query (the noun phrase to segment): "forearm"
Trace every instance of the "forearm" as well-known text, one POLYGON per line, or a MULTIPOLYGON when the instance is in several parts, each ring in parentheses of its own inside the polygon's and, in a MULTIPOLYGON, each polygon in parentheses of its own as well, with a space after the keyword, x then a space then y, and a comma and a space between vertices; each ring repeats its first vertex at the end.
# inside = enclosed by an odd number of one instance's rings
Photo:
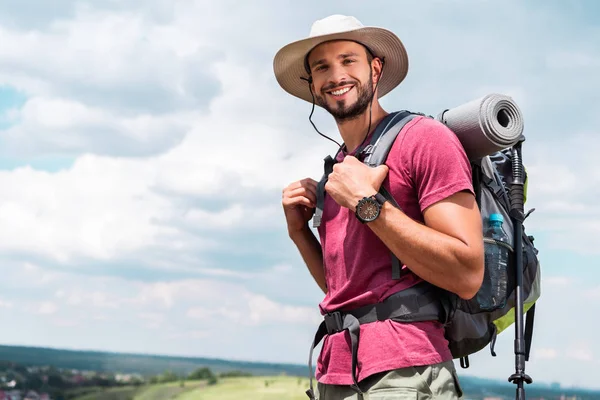
POLYGON ((324 293, 327 293, 327 289, 324 272, 322 248, 318 240, 310 229, 307 226, 304 230, 292 233, 290 233, 290 237, 298 249, 310 273, 313 277, 318 285, 324 293))
POLYGON ((481 283, 482 275, 483 256, 478 244, 470 246, 467 242, 435 230, 414 220, 386 201, 383 206, 379 217, 368 225, 393 253, 417 275, 423 279, 437 286, 452 292, 464 298, 470 298, 475 295, 481 283))

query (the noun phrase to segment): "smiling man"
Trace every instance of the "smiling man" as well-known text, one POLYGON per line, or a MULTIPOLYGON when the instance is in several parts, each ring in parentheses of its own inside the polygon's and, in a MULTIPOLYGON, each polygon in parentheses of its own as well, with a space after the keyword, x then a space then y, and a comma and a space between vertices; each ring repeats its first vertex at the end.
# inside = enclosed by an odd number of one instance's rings
POLYGON ((458 398, 462 394, 442 323, 436 319, 414 322, 399 322, 386 319, 354 326, 341 317, 351 311, 381 303, 394 294, 406 293, 423 281, 466 299, 472 298, 481 286, 484 266, 481 218, 473 192, 470 165, 463 148, 454 134, 442 124, 432 119, 419 116, 407 123, 398 135, 383 166, 372 168, 360 162, 359 153, 375 129, 391 115, 379 104, 379 99, 401 83, 407 74, 408 66, 406 51, 401 41, 388 30, 364 26, 353 17, 334 15, 313 23, 309 38, 289 44, 278 52, 274 61, 275 76, 284 90, 297 97, 322 107, 333 116, 344 142, 335 157, 333 168, 324 187, 325 195, 316 238, 308 225, 317 205, 317 181, 307 178, 292 183, 283 190, 282 202, 290 238, 295 244, 314 279, 326 295, 319 306, 325 318, 314 342, 325 336, 316 371, 317 393, 313 393, 312 381, 308 396, 319 399, 359 399, 366 393, 370 399, 397 398, 458 398), (390 274, 393 262, 390 251, 402 262, 402 274, 390 274), (381 187, 386 189, 400 206, 395 206, 379 194, 381 187))

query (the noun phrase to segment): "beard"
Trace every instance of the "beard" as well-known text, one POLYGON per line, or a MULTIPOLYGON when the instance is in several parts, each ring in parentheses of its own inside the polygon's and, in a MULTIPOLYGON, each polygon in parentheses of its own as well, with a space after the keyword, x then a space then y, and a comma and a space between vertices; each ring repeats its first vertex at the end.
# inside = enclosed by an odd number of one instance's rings
MULTIPOLYGON (((369 81, 365 84, 361 86, 356 82, 344 82, 336 87, 346 85, 350 83, 354 84, 354 88, 357 92, 357 99, 355 103, 349 106, 346 106, 346 100, 337 101, 335 107, 331 107, 327 102, 324 96, 315 95, 316 103, 322 107, 331 114, 338 123, 340 123, 360 117, 366 110, 372 100, 373 92, 373 85, 372 76, 370 76, 369 81)), ((335 87, 329 87, 326 91, 335 90, 335 87)))

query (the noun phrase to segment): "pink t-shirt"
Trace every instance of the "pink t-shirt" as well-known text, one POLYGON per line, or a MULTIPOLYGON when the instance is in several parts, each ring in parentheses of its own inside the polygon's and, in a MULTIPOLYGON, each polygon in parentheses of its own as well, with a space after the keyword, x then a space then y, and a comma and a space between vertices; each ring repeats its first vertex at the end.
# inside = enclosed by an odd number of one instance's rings
MULTIPOLYGON (((422 281, 403 266, 401 280, 392 280, 391 258, 389 250, 368 226, 361 224, 350 210, 340 207, 331 197, 326 195, 319 233, 324 255, 324 268, 328 291, 320 306, 322 313, 338 310, 351 309, 381 301, 393 293, 422 281)), ((459 191, 466 190, 473 192, 470 164, 458 139, 448 128, 433 119, 417 116, 405 126, 396 139, 386 162, 390 172, 383 184, 390 192, 406 214, 417 221, 423 222, 422 212, 429 206, 459 191)), ((360 330, 357 376, 359 381, 375 373, 409 366, 424 365, 446 361, 452 359, 442 325, 437 322, 423 322, 408 324, 387 320, 361 325, 360 330)), ((327 384, 352 384, 351 349, 348 331, 325 336, 322 349, 316 365, 316 380, 327 384)), ((338 160, 342 160, 344 155, 340 153, 338 160)))

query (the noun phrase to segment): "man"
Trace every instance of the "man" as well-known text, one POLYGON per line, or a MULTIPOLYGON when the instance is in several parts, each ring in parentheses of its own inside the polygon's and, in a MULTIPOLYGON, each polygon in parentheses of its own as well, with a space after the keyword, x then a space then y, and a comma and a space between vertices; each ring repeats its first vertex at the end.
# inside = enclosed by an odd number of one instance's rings
MULTIPOLYGON (((357 159, 357 152, 388 113, 381 106, 378 99, 396 87, 406 76, 408 63, 404 46, 394 34, 381 28, 364 27, 353 17, 334 15, 314 23, 309 38, 284 46, 274 58, 274 71, 279 84, 292 95, 322 107, 334 117, 344 143, 336 157, 336 162, 325 186, 326 195, 317 239, 307 224, 313 215, 317 200, 317 181, 308 178, 292 183, 283 190, 283 204, 289 236, 297 247, 310 272, 326 296, 319 306, 323 314, 375 304, 424 280, 466 299, 472 298, 481 286, 484 262, 481 218, 473 192, 470 166, 464 150, 455 135, 439 122, 419 116, 407 123, 397 137, 383 166, 370 168, 357 159), (375 219, 369 220, 356 209, 367 198, 377 198, 375 219), (401 279, 392 279, 390 250, 403 263, 401 279), (383 185, 398 203, 399 208, 375 196, 383 185)), ((359 399, 366 393, 370 399, 417 397, 456 398, 462 395, 442 324, 435 320, 407 323, 394 322, 388 319, 360 325, 356 367, 353 372, 351 340, 348 329, 325 336, 316 371, 318 399, 359 399)))

